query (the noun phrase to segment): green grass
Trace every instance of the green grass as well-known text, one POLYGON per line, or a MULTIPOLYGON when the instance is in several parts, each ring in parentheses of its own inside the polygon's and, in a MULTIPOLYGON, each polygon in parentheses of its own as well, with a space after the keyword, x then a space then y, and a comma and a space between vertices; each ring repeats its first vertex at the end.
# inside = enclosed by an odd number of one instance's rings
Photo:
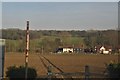
MULTIPOLYGON (((33 50, 37 48, 41 48, 43 44, 43 42, 45 42, 46 45, 47 44, 45 47, 49 48, 47 47, 50 43, 50 46, 52 42, 53 43, 52 46, 55 46, 55 39, 58 38, 61 40, 61 44, 64 46, 69 46, 67 45, 71 46, 75 45, 73 46, 78 45, 76 46, 80 45, 78 46, 84 45, 84 43, 83 38, 79 37, 73 37, 69 36, 67 37, 63 37, 59 36, 61 37, 57 36, 42 36, 41 38, 37 39, 31 39, 30 42, 30 50, 33 50), (45 41, 49 41, 47 42, 46 43, 45 41)), ((6 40, 6 45, 7 51, 15 51, 21 48, 25 49, 25 43, 26 45, 25 40, 6 40)))

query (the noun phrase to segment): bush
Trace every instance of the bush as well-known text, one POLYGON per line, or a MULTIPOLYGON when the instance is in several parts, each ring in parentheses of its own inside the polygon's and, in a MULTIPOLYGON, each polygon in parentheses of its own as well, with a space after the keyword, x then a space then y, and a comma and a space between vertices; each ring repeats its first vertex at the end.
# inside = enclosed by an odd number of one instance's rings
POLYGON ((120 78, 120 63, 109 63, 111 64, 107 65, 107 69, 109 78, 120 78))
MULTIPOLYGON (((23 66, 15 67, 17 66, 11 66, 11 68, 10 66, 6 72, 6 77, 7 77, 11 80, 16 80, 20 78, 20 79, 25 80, 25 67, 23 66)), ((37 76, 36 70, 33 68, 28 67, 28 76, 27 74, 28 80, 35 80, 35 79, 37 76)))

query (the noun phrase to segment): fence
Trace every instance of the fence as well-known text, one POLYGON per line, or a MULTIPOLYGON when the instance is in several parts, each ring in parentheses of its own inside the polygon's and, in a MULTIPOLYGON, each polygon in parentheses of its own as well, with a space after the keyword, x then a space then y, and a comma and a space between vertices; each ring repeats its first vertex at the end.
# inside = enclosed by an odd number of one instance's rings
MULTIPOLYGON (((105 71, 105 68, 103 72, 97 72, 97 71, 93 71, 90 66, 86 65, 86 66, 84 66, 84 71, 83 72, 63 72, 63 73, 55 73, 52 71, 53 70, 51 66, 48 66, 48 70, 47 70, 48 72, 46 76, 44 76, 43 78, 48 78, 50 80, 50 77, 52 79, 52 78, 58 78, 58 79, 60 78, 60 79, 63 79, 63 80, 67 78, 72 79, 72 80, 76 78, 78 79, 90 80, 91 78, 107 78, 107 75, 105 74, 105 72, 104 72, 105 71)), ((103 69, 103 68, 99 68, 99 69, 103 69)), ((97 68, 98 69, 98 68, 97 68)))

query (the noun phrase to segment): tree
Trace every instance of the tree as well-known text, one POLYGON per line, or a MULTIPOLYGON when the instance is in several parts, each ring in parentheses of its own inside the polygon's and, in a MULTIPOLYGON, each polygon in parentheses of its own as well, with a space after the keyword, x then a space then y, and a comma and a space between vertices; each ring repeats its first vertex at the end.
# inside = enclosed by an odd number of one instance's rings
MULTIPOLYGON (((11 80, 19 80, 17 79, 25 80, 25 67, 23 66, 15 67, 17 66, 12 66, 8 67, 8 70, 6 72, 6 77, 7 77, 11 80)), ((28 80, 35 80, 35 79, 37 76, 36 70, 34 68, 28 67, 28 80)))
POLYGON ((55 38, 55 43, 57 47, 61 46, 61 39, 59 38, 55 38))
POLYGON ((54 41, 49 38, 43 38, 41 42, 41 45, 42 51, 47 52, 53 52, 55 48, 55 44, 54 41))
POLYGON ((88 36, 84 38, 84 41, 87 47, 92 47, 91 43, 92 43, 90 36, 88 34, 88 36))
POLYGON ((25 44, 25 39, 18 42, 18 44, 20 46, 16 47, 19 49, 16 51, 20 52, 24 52, 25 50, 25 46, 26 42, 25 44))
POLYGON ((101 32, 98 32, 98 34, 96 38, 96 41, 97 45, 103 45, 103 36, 101 32))
POLYGON ((114 80, 114 78, 119 78, 120 78, 120 63, 111 63, 107 65, 107 69, 109 78, 113 78, 113 79, 114 80))

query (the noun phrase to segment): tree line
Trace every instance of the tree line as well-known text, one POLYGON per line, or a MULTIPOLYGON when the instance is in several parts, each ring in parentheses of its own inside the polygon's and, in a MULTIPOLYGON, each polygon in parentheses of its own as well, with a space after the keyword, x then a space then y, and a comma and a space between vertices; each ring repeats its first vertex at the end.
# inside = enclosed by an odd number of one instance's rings
MULTIPOLYGON (((98 30, 81 31, 77 30, 79 31, 72 30, 70 31, 66 31, 50 30, 30 30, 30 41, 31 47, 30 45, 31 51, 42 52, 43 49, 46 52, 52 52, 57 48, 60 46, 65 46, 69 45, 74 46, 72 45, 77 46, 82 46, 80 45, 87 47, 93 47, 97 45, 106 45, 114 47, 114 48, 118 46, 118 31, 116 30, 108 30, 96 31, 98 30)), ((24 51, 25 39, 26 38, 25 35, 26 35, 25 30, 15 29, 4 29, 0 30, 2 31, 2 36, 0 36, 0 38, 6 39, 6 51, 10 52, 19 51, 24 51)))

